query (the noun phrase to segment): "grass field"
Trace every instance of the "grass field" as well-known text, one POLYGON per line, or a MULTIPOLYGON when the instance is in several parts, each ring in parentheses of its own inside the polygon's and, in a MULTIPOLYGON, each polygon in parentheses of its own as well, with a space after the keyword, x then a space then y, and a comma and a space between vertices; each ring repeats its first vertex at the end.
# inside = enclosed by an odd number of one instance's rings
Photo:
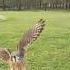
MULTIPOLYGON (((1 15, 5 16, 6 20, 0 19, 0 47, 7 48, 8 48, 12 51, 16 50, 16 48, 17 44, 24 33, 25 31, 31 27, 33 23, 37 22, 40 18, 46 19, 46 23, 45 23, 46 25, 44 31, 42 32, 40 37, 31 45, 30 46, 27 50, 27 54, 25 58, 25 60, 27 64, 26 63, 27 67, 27 70, 70 70, 70 11, 60 10, 61 11, 57 10, 59 11, 55 10, 57 11, 34 11, 36 12, 32 11, 28 11, 16 12, 17 11, 13 12, 13 11, 0 12, 0 16, 1 15)), ((0 60, 0 70, 8 70, 8 66, 2 62, 0 60)))

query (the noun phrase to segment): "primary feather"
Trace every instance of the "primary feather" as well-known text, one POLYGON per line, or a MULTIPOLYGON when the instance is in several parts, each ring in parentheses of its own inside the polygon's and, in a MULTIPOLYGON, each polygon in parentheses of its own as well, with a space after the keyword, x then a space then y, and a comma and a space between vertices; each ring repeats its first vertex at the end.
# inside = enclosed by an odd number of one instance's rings
POLYGON ((45 24, 43 23, 46 22, 42 19, 40 19, 33 27, 32 25, 32 29, 31 27, 24 35, 23 38, 22 38, 17 46, 18 50, 18 56, 24 56, 24 49, 26 46, 34 41, 35 41, 42 31, 45 24))

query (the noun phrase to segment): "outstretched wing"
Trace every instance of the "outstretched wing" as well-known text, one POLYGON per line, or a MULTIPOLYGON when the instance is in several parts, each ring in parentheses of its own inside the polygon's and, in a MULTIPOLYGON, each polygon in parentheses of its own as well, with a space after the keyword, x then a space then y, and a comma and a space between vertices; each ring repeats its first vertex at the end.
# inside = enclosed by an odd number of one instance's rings
POLYGON ((34 41, 35 41, 42 31, 44 26, 44 22, 46 22, 42 19, 41 19, 36 23, 38 24, 36 24, 24 34, 24 37, 22 38, 17 46, 18 50, 18 56, 23 56, 24 54, 24 49, 26 46, 34 41))
POLYGON ((10 56, 10 54, 9 50, 8 50, 4 48, 0 48, 0 59, 6 62, 9 60, 10 56))

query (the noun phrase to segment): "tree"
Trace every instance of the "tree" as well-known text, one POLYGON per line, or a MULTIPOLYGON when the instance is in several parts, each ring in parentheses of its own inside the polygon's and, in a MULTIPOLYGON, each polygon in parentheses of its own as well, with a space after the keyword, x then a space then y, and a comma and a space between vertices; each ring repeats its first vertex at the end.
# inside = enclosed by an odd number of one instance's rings
POLYGON ((3 0, 3 10, 5 10, 5 0, 3 0))

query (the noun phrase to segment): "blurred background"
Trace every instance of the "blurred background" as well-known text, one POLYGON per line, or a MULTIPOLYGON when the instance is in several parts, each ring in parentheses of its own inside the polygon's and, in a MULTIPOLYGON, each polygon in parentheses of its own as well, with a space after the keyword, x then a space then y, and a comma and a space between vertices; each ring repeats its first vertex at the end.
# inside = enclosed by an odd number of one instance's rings
POLYGON ((70 9, 70 0, 0 0, 0 10, 29 10, 27 9, 32 10, 40 9, 39 10, 41 9, 46 10, 51 8, 54 9, 58 8, 59 9, 70 9))

